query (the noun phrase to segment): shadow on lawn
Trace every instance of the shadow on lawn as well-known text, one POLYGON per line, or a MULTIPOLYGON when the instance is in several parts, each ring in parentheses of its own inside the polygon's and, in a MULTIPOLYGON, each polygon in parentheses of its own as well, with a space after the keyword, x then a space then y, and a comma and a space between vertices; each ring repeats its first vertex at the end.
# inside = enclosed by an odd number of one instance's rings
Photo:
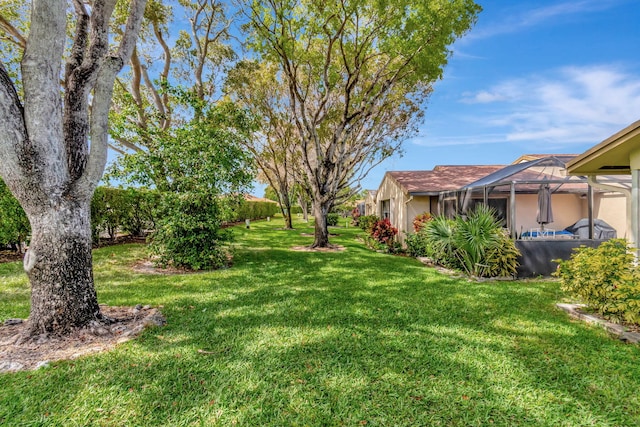
MULTIPOLYGON (((193 276, 158 277, 147 290, 144 275, 109 277, 116 287, 100 289, 101 298, 131 304, 131 298, 148 297, 152 304, 164 304, 169 325, 146 332, 141 338, 112 353, 63 364, 23 383, 22 387, 43 387, 63 381, 68 387, 54 392, 56 402, 30 402, 62 415, 66 406, 83 407, 83 402, 97 399, 101 413, 87 413, 85 421, 106 420, 102 424, 117 423, 180 425, 196 423, 230 425, 357 425, 366 420, 369 425, 536 425, 627 424, 639 415, 637 349, 608 340, 604 333, 569 322, 563 314, 551 308, 554 301, 553 284, 509 283, 474 283, 451 279, 421 266, 416 261, 373 253, 347 241, 339 242, 348 246, 346 253, 292 253, 285 249, 239 252, 234 269, 193 276), (96 389, 109 390, 107 397, 97 394, 96 389)), ((3 411, 16 414, 21 404, 20 385, 0 402, 13 402, 3 411)))

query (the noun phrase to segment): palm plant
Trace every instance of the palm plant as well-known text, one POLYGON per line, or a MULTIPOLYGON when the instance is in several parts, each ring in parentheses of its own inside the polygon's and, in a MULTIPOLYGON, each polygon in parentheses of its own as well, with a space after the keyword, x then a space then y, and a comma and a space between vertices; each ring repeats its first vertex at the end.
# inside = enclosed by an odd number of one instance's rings
POLYGON ((455 221, 449 219, 444 216, 438 216, 425 224, 419 234, 424 235, 427 242, 429 256, 437 263, 455 268, 459 262, 456 256, 455 231, 455 221))
POLYGON ((490 269, 490 265, 486 263, 486 256, 487 251, 497 246, 501 241, 502 226, 496 218, 496 213, 494 209, 484 204, 479 204, 476 208, 469 213, 466 219, 458 216, 455 221, 455 232, 453 238, 455 244, 458 249, 456 253, 460 261, 462 267, 468 275, 479 276, 483 276, 488 274, 490 269))

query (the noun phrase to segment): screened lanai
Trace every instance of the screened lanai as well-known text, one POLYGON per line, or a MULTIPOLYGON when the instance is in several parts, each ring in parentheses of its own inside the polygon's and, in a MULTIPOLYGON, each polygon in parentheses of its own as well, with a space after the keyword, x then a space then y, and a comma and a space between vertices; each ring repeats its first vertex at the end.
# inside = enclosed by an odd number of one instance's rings
POLYGON ((601 177, 597 187, 590 184, 586 176, 569 176, 566 172, 566 163, 572 159, 574 155, 558 155, 543 157, 507 166, 453 192, 445 192, 440 195, 441 211, 450 214, 464 214, 478 203, 488 204, 494 208, 514 239, 535 239, 539 238, 570 239, 585 237, 591 239, 599 237, 597 231, 594 236, 594 224, 607 224, 616 230, 618 237, 624 237, 627 233, 627 226, 625 217, 630 180, 619 176, 601 177), (581 220, 587 223, 580 235, 566 229, 581 220))
POLYGON ((548 156, 507 166, 455 191, 441 193, 439 199, 440 212, 450 215, 464 215, 478 203, 483 203, 493 207, 514 239, 520 252, 518 272, 518 277, 532 277, 551 274, 558 265, 552 260, 569 258, 575 248, 581 246, 596 246, 605 239, 616 237, 627 237, 630 227, 626 220, 629 207, 631 180, 621 176, 599 176, 597 182, 584 176, 569 176, 566 172, 566 163, 575 156, 548 156))

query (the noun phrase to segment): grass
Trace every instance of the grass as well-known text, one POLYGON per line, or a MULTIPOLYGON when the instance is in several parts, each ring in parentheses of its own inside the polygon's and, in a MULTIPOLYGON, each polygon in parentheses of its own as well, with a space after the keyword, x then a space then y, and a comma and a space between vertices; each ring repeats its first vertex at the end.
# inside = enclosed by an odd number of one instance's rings
MULTIPOLYGON (((140 244, 106 248, 95 251, 95 278, 101 303, 120 305, 150 304, 163 306, 168 326, 147 330, 142 336, 107 353, 54 363, 41 371, 0 374, 0 424, 31 426, 105 425, 238 426, 488 426, 640 426, 640 348, 611 339, 603 329, 572 321, 553 305, 563 297, 554 281, 477 283, 445 276, 409 258, 390 256, 369 251, 355 238, 360 230, 338 228, 332 242, 347 247, 343 253, 292 252, 289 247, 310 243, 313 239, 300 234, 312 232, 305 224, 296 224, 296 230, 282 230, 282 221, 253 222, 251 229, 238 228, 234 267, 221 271, 175 276, 134 274, 129 266, 145 254, 140 244)), ((28 286, 19 263, 0 265, 0 319, 28 316, 28 286)))

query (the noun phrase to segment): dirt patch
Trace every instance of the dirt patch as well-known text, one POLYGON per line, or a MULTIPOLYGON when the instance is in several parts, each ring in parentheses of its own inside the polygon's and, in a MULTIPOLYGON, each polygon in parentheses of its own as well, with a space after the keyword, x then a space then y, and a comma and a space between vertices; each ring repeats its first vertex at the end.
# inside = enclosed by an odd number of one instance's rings
MULTIPOLYGON (((300 233, 301 236, 308 237, 315 237, 315 234, 313 233, 300 233)), ((332 237, 340 236, 340 234, 333 233, 329 233, 329 236, 332 237)))
POLYGON ((311 248, 308 246, 295 246, 290 249, 294 251, 311 252, 340 252, 345 250, 345 246, 335 245, 331 246, 333 247, 325 248, 311 248))
POLYGON ((0 263, 5 263, 9 262, 22 261, 24 255, 14 251, 0 251, 0 263))
POLYGON ((109 325, 95 324, 75 331, 69 335, 61 338, 42 336, 26 342, 20 342, 20 338, 27 327, 27 323, 19 319, 10 319, 5 322, 6 326, 0 326, 0 372, 13 372, 23 370, 31 370, 45 367, 53 361, 74 359, 84 355, 111 350, 118 344, 132 339, 147 327, 153 325, 160 326, 166 323, 165 319, 157 308, 139 305, 135 307, 115 307, 101 306, 101 310, 104 315, 116 321, 109 325))

